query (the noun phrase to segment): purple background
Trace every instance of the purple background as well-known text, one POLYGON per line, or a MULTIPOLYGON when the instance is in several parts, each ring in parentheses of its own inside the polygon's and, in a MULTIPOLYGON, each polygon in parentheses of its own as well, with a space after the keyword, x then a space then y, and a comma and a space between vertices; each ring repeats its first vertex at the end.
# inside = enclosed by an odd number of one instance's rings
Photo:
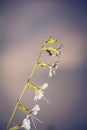
MULTIPOLYGON (((12 1, 8 0, 8 1, 2 0, 4 1, 0 1, 0 62, 1 65, 0 70, 0 114, 0 130, 6 130, 6 126, 8 122, 13 109, 24 86, 28 78, 37 57, 39 52, 40 47, 43 42, 48 39, 49 36, 57 37, 58 41, 57 45, 62 42, 63 46, 62 54, 60 58, 58 58, 59 62, 59 68, 55 77, 52 77, 50 80, 48 77, 48 70, 42 68, 38 68, 32 80, 32 81, 38 85, 42 85, 46 81, 49 85, 46 91, 46 97, 52 102, 48 106, 43 99, 37 103, 40 105, 41 109, 37 116, 40 119, 44 121, 44 125, 37 122, 37 129, 44 130, 87 130, 87 62, 86 58, 87 52, 87 5, 86 0, 16 0, 12 1)), ((23 104, 27 106, 31 109, 34 106, 35 102, 33 102, 34 92, 29 88, 26 93, 22 101, 23 104)), ((14 119, 12 125, 20 124, 25 117, 27 115, 18 110, 14 119)), ((57 58, 51 58, 45 53, 41 56, 41 61, 49 63, 53 63, 57 58)))

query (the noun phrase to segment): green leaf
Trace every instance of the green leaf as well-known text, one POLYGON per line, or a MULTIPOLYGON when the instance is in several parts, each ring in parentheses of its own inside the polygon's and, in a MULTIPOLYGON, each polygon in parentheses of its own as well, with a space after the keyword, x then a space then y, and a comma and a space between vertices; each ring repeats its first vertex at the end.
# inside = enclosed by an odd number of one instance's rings
POLYGON ((17 106, 18 108, 26 113, 29 113, 29 109, 24 106, 21 104, 17 104, 17 106))
POLYGON ((10 130, 18 130, 22 127, 20 126, 15 126, 9 129, 10 130))
POLYGON ((51 36, 52 37, 48 37, 50 38, 44 43, 47 44, 53 44, 57 42, 57 39, 56 38, 51 36))

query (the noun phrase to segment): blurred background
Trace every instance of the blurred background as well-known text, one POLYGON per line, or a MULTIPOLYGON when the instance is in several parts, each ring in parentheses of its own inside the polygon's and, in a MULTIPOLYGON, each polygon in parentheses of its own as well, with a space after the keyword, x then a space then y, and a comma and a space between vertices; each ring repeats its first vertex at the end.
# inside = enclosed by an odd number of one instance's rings
MULTIPOLYGON (((59 61, 59 68, 56 75, 49 79, 48 76, 48 70, 43 68, 38 68, 32 80, 36 85, 42 85, 45 81, 50 85, 46 90, 46 97, 51 103, 47 105, 43 99, 36 103, 40 104, 41 110, 38 114, 37 117, 44 122, 44 124, 36 123, 37 129, 44 130, 87 130, 87 59, 87 48, 86 50, 87 44, 87 0, 14 0, 16 1, 8 0, 9 1, 4 0, 0 0, 0 130, 6 130, 6 127, 9 120, 14 107, 25 84, 30 74, 36 59, 39 53, 40 48, 43 42, 47 40, 51 36, 57 37, 58 41, 54 46, 58 46, 58 44, 63 44, 62 54, 59 58, 55 58, 51 57, 46 53, 42 54, 41 61, 46 62, 50 64, 57 60, 59 61)), ((30 110, 34 106, 35 102, 33 102, 34 92, 30 87, 26 92, 22 101, 23 105, 26 105, 30 110)), ((12 123, 12 127, 14 125, 20 124, 27 115, 19 110, 17 110, 15 117, 12 123)), ((32 126, 33 129, 33 123, 32 126)))

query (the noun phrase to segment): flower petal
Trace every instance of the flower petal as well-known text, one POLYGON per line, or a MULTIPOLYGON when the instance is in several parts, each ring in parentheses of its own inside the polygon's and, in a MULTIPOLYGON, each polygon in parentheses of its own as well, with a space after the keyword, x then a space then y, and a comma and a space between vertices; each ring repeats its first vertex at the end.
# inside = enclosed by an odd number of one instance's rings
POLYGON ((41 99, 43 96, 44 95, 42 91, 40 90, 38 91, 36 91, 35 94, 34 100, 36 101, 41 99))
POLYGON ((48 86, 47 82, 46 84, 45 82, 41 87, 42 90, 46 89, 48 86))
POLYGON ((55 74, 56 76, 56 70, 55 69, 52 71, 54 76, 55 74))
POLYGON ((31 123, 29 119, 25 118, 23 121, 22 126, 24 128, 27 130, 30 130, 31 126, 30 125, 31 123))
POLYGON ((58 67, 58 61, 56 61, 56 62, 52 64, 52 68, 57 69, 58 67))
POLYGON ((50 68, 49 73, 49 78, 52 77, 52 70, 50 68))
POLYGON ((45 94, 41 93, 38 95, 38 100, 40 100, 43 96, 45 94))
POLYGON ((39 105, 37 103, 34 107, 35 110, 39 111, 40 109, 39 105))
POLYGON ((38 95, 35 95, 34 100, 35 101, 39 100, 38 99, 38 95))
POLYGON ((33 115, 37 115, 37 113, 40 109, 39 105, 37 103, 32 110, 31 110, 33 115))
POLYGON ((36 110, 32 112, 33 115, 37 115, 38 112, 36 110))

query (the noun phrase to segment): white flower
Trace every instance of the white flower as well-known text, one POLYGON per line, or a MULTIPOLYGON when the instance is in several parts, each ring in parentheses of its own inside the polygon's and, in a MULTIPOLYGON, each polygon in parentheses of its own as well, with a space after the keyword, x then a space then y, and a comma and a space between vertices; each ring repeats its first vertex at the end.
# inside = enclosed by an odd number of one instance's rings
POLYGON ((31 110, 33 115, 37 115, 37 114, 40 109, 39 105, 37 105, 39 104, 35 105, 33 109, 31 110))
POLYGON ((52 56, 52 57, 59 56, 60 55, 60 51, 56 50, 57 51, 53 53, 52 56))
POLYGON ((29 116, 28 114, 24 120, 23 120, 21 128, 22 127, 26 129, 24 130, 30 130, 31 129, 30 122, 31 124, 29 117, 29 116))
POLYGON ((44 94, 43 90, 47 88, 48 86, 47 82, 46 84, 45 82, 40 88, 39 90, 35 91, 35 95, 34 100, 36 101, 41 99, 44 95, 44 94))
POLYGON ((61 43, 59 46, 54 53, 53 55, 52 53, 53 58, 55 56, 60 56, 61 55, 62 45, 61 43))
POLYGON ((26 129, 24 130, 30 130, 31 128, 30 124, 31 124, 30 120, 31 120, 36 130, 36 126, 34 120, 36 120, 40 122, 41 123, 42 123, 44 122, 35 117, 36 114, 37 116, 37 114, 40 109, 39 105, 37 104, 30 110, 30 114, 29 112, 26 117, 23 121, 21 127, 24 128, 26 129))
POLYGON ((56 74, 56 70, 58 67, 58 61, 57 61, 50 66, 49 74, 49 78, 56 74))

